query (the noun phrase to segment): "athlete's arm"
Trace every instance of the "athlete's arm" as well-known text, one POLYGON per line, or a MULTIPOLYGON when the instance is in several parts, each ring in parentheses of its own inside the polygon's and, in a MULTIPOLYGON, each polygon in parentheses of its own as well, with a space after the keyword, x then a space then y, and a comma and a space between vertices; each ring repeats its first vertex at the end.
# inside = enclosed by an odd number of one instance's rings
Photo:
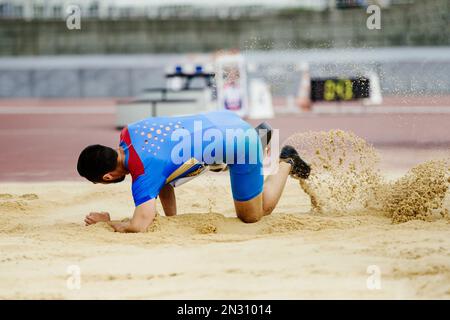
POLYGON ((177 211, 175 194, 173 185, 167 184, 160 190, 159 196, 164 212, 166 216, 172 216, 176 215, 177 211))
POLYGON ((131 220, 124 222, 117 222, 109 221, 108 224, 117 232, 128 233, 145 232, 150 225, 153 221, 155 217, 156 213, 156 203, 155 199, 151 199, 141 204, 135 208, 134 214, 131 220))

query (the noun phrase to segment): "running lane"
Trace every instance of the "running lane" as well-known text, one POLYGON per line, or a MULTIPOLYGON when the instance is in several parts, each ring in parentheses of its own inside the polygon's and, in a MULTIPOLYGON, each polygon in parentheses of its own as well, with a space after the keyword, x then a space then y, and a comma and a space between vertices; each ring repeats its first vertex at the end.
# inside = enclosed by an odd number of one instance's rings
MULTIPOLYGON (((0 181, 42 181, 79 179, 76 169, 76 162, 80 150, 88 144, 98 143, 113 146, 117 145, 120 133, 114 128, 115 118, 113 105, 107 105, 96 107, 82 106, 78 108, 71 106, 57 106, 57 113, 52 112, 51 106, 42 105, 31 108, 16 106, 17 112, 6 106, 0 106, 0 145, 1 149, 0 164, 0 181)), ((367 115, 310 115, 306 116, 286 115, 269 120, 273 127, 280 129, 281 142, 294 132, 312 130, 327 130, 336 128, 352 131, 376 145, 419 147, 436 146, 450 148, 450 114, 371 114, 367 115)), ((252 125, 260 122, 252 120, 252 125)))

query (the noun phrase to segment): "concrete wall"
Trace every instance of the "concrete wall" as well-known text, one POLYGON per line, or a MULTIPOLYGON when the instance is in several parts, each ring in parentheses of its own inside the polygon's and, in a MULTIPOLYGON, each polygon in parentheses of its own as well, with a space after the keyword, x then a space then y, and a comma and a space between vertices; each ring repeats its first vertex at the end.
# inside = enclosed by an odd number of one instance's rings
POLYGON ((244 50, 290 49, 320 47, 356 47, 450 45, 450 0, 416 0, 411 4, 399 5, 382 10, 382 30, 367 30, 366 25, 367 14, 364 9, 335 10, 322 12, 290 11, 259 17, 244 17, 239 20, 212 18, 188 18, 121 20, 91 20, 82 18, 81 30, 68 30, 64 21, 33 20, 29 21, 7 20, 0 20, 0 55, 33 55, 139 53, 182 52, 208 52, 220 49, 237 48, 244 50))
MULTIPOLYGON (((270 85, 274 96, 283 96, 296 95, 301 76, 298 66, 304 62, 309 63, 312 77, 367 75, 369 71, 379 74, 383 95, 421 95, 450 94, 450 46, 437 48, 390 48, 368 49, 340 49, 264 51, 245 51, 244 55, 250 70, 249 78, 262 78, 270 85)), ((188 61, 189 56, 184 54, 171 55, 163 54, 150 54, 152 55, 65 56, 0 58, 0 98, 29 97, 122 97, 138 95, 143 88, 165 86, 165 67, 188 61)), ((209 55, 199 55, 198 59, 207 60, 209 55)))

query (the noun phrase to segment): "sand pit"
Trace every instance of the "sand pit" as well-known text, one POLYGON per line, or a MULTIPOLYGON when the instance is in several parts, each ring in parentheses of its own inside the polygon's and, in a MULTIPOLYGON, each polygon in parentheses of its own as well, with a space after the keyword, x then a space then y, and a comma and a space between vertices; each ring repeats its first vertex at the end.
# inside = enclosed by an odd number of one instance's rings
MULTIPOLYGON (((441 162, 432 162, 408 173, 384 170, 379 177, 368 170, 377 158, 367 157, 348 175, 340 175, 345 183, 359 182, 345 201, 338 200, 342 191, 333 173, 327 172, 333 191, 312 181, 304 187, 308 193, 317 192, 314 204, 295 180, 290 179, 285 192, 275 212, 256 224, 244 224, 235 217, 227 174, 204 175, 177 189, 179 215, 175 217, 159 216, 148 232, 141 234, 118 234, 105 224, 84 227, 82 220, 88 211, 109 211, 114 219, 123 219, 131 214, 133 206, 128 183, 107 186, 90 184, 86 182, 0 183, 0 251, 0 298, 135 298, 146 299, 195 298, 407 298, 450 298, 450 222, 445 210, 450 208, 448 191, 441 188, 448 179, 448 168, 440 172, 441 162), (421 205, 433 210, 432 214, 411 214, 422 207, 403 212, 390 211, 389 206, 405 199, 405 187, 424 182, 437 186, 430 194, 416 190, 415 199, 432 199, 421 205), (81 288, 72 290, 67 285, 72 265, 80 269, 81 288), (374 265, 380 272, 380 290, 366 286, 374 265), (379 192, 380 185, 390 190, 389 197, 379 192), (423 176, 416 174, 430 169, 436 174, 423 176)), ((369 145, 359 144, 362 152, 372 152, 369 145)), ((351 164, 346 157, 341 165, 348 168, 351 164)))

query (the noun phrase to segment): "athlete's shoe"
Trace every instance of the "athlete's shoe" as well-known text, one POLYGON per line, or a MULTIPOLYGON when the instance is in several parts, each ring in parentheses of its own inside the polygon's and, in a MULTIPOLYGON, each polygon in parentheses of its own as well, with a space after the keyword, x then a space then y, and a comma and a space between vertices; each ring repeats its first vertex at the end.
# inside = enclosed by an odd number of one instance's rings
POLYGON ((311 169, 309 165, 304 161, 300 157, 296 150, 291 146, 287 145, 282 148, 280 155, 280 161, 282 161, 291 164, 291 169, 290 174, 292 178, 299 179, 308 179, 311 169))

